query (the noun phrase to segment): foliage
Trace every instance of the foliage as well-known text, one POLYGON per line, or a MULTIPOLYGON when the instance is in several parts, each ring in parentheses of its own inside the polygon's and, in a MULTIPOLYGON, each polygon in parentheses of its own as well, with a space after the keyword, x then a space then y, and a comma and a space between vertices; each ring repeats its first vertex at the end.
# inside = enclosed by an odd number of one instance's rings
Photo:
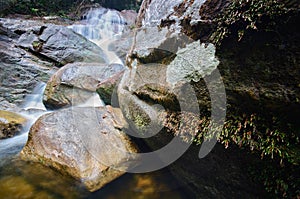
POLYGON ((140 0, 122 0, 122 3, 120 3, 120 0, 102 0, 98 1, 94 1, 99 3, 105 7, 112 8, 119 10, 127 9, 132 10, 138 11, 139 8, 142 1, 140 0))
POLYGON ((2 14, 6 15, 7 14, 12 14, 16 13, 19 14, 23 14, 37 16, 53 15, 57 15, 58 12, 63 13, 69 12, 71 8, 79 2, 78 0, 54 0, 50 1, 44 0, 10 0, 7 5, 2 12, 2 14))
POLYGON ((224 128, 219 140, 227 148, 231 144, 235 144, 242 148, 248 148, 256 154, 259 154, 264 161, 258 163, 266 165, 258 165, 259 169, 255 168, 252 172, 256 173, 256 178, 264 184, 267 191, 275 193, 280 197, 294 197, 298 194, 299 190, 295 190, 295 187, 299 187, 300 185, 295 178, 300 162, 300 151, 299 147, 300 141, 299 132, 295 131, 293 126, 289 124, 283 124, 278 118, 274 117, 268 120, 264 117, 262 118, 255 114, 248 116, 245 113, 243 116, 239 116, 228 118, 224 126, 224 128))
POLYGON ((241 116, 233 117, 227 120, 224 126, 224 129, 220 137, 220 142, 225 145, 226 149, 231 142, 243 148, 248 147, 252 151, 256 151, 260 152, 261 159, 267 156, 273 159, 278 159, 281 166, 283 166, 285 161, 292 164, 298 165, 300 162, 298 158, 300 154, 298 154, 293 147, 299 144, 299 138, 296 132, 292 131, 291 125, 283 126, 276 117, 272 117, 271 121, 266 121, 255 114, 252 114, 250 117, 245 115, 241 116))
POLYGON ((300 188, 299 190, 300 182, 300 169, 298 165, 289 164, 285 164, 285 166, 281 166, 275 163, 271 160, 258 161, 250 163, 249 171, 254 180, 262 183, 267 191, 275 194, 279 198, 299 198, 300 194, 300 188))
MULTIPOLYGON (((251 151, 257 157, 261 157, 262 161, 256 158, 256 164, 249 163, 252 167, 251 172, 255 179, 263 183, 267 191, 275 193, 279 197, 296 197, 300 192, 297 188, 300 187, 300 182, 295 175, 299 175, 300 154, 300 150, 299 146, 300 142, 299 130, 297 131, 293 125, 280 122, 279 118, 273 117, 267 119, 256 114, 244 114, 240 116, 228 116, 218 141, 227 148, 231 145, 236 145, 244 150, 251 151)), ((202 144, 204 137, 207 138, 208 127, 210 123, 210 118, 206 116, 199 117, 191 113, 177 113, 174 112, 166 114, 164 124, 168 131, 180 137, 187 142, 193 142, 197 144, 202 144)))
POLYGON ((46 0, 10 0, 3 4, 0 8, 2 17, 8 14, 15 14, 13 13, 21 14, 37 16, 56 15, 63 17, 67 17, 71 12, 75 12, 81 7, 85 5, 95 4, 98 3, 104 7, 116 9, 120 10, 127 9, 138 10, 141 2, 138 0, 126 0, 121 3, 121 0, 114 0, 110 1, 106 0, 54 0, 50 1, 46 0))
POLYGON ((220 45, 221 41, 231 33, 237 34, 238 40, 241 40, 247 30, 250 29, 256 30, 261 29, 268 29, 268 26, 275 25, 275 18, 285 14, 292 10, 292 8, 288 8, 283 1, 277 0, 234 0, 224 11, 220 13, 216 19, 214 20, 217 25, 216 31, 212 34, 211 39, 214 43, 220 45))

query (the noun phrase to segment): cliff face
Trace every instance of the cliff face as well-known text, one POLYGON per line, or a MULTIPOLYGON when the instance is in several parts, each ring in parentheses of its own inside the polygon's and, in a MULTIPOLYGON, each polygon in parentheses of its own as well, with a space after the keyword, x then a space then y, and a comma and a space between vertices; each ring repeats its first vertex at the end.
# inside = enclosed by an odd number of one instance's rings
MULTIPOLYGON (((192 112, 200 112, 201 121, 209 120, 213 110, 227 110, 225 127, 217 140, 227 147, 233 144, 252 150, 259 156, 270 158, 273 165, 285 164, 285 169, 293 171, 288 174, 281 173, 283 179, 279 184, 266 182, 267 186, 277 186, 285 197, 287 191, 284 187, 290 177, 294 178, 296 174, 295 167, 297 160, 299 137, 297 119, 300 115, 300 89, 299 85, 300 75, 299 45, 300 37, 296 27, 299 22, 299 4, 295 1, 228 1, 224 0, 190 1, 168 1, 144 0, 139 12, 134 43, 127 57, 127 66, 131 69, 124 76, 118 90, 119 102, 124 114, 137 131, 144 133, 149 131, 149 127, 157 123, 164 130, 170 131, 188 140, 190 139, 183 130, 174 128, 175 119, 172 115, 183 111, 192 112), (210 85, 207 80, 214 80, 216 74, 220 74, 223 85, 210 85), (196 111, 193 107, 193 94, 197 95, 195 100, 200 109, 196 111), (167 115, 165 119, 161 117, 157 120, 152 117, 156 115, 167 115), (187 84, 192 85, 194 91, 187 89, 187 84), (227 94, 221 94, 223 86, 227 94), (214 96, 213 91, 221 91, 214 96), (226 106, 221 105, 225 102, 226 106)), ((193 191, 200 196, 202 183, 187 177, 192 175, 199 176, 203 175, 194 171, 194 166, 203 163, 194 160, 186 155, 173 165, 174 173, 186 182, 194 185, 193 191), (178 168, 185 166, 185 172, 178 168)), ((189 133, 200 143, 205 139, 205 122, 192 127, 198 134, 189 133)), ((165 135, 161 133, 151 140, 146 140, 154 149, 162 145, 165 135)), ((223 152, 218 146, 214 154, 219 157, 223 152)), ((222 195, 221 187, 216 187, 218 195, 222 195)), ((231 196, 238 196, 241 192, 237 193, 233 191, 231 196)), ((279 174, 275 176, 271 181, 275 181, 279 174)), ((268 178, 261 173, 262 178, 268 178)), ((230 173, 226 178, 232 178, 230 173)), ((295 194, 296 190, 290 190, 295 194)))
MULTIPOLYGON (((265 8, 250 10, 246 10, 256 6, 253 2, 247 3, 246 2, 240 4, 224 0, 192 1, 170 1, 162 3, 153 0, 151 1, 144 1, 141 7, 137 23, 141 29, 158 26, 161 28, 168 28, 170 32, 175 31, 182 33, 190 39, 195 41, 200 39, 200 43, 212 43, 217 45, 217 49, 216 53, 220 63, 218 67, 226 87, 228 104, 233 104, 238 101, 244 103, 246 99, 251 101, 247 105, 255 109, 264 107, 276 112, 281 111, 295 114, 299 114, 295 107, 299 107, 299 57, 299 49, 297 49, 299 42, 299 34, 297 34, 297 29, 299 5, 294 1, 282 1, 285 3, 266 3, 260 6, 273 6, 277 8, 265 8), (238 13, 235 16, 232 12, 238 13), (252 106, 253 102, 256 106, 252 106)), ((136 56, 134 51, 129 56, 136 56)), ((137 41, 135 46, 140 46, 137 41)))

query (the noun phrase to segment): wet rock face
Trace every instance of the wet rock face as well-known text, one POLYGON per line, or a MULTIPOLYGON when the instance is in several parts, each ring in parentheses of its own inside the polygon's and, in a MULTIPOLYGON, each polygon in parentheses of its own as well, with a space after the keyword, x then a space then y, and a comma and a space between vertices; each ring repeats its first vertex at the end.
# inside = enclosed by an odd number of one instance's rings
MULTIPOLYGON (((280 23, 278 29, 280 34, 284 35, 284 41, 278 42, 282 36, 271 33, 264 32, 263 30, 251 33, 252 37, 245 36, 240 43, 235 36, 225 39, 222 45, 215 52, 215 62, 222 76, 226 88, 227 96, 227 103, 232 107, 237 107, 242 106, 245 112, 264 112, 261 110, 267 110, 278 114, 284 115, 285 110, 294 116, 300 113, 294 108, 299 106, 299 88, 297 85, 299 81, 299 67, 297 67, 299 60, 294 57, 299 57, 295 46, 299 43, 299 37, 293 27, 300 21, 296 16, 287 23, 280 23)), ((139 28, 136 33, 135 41, 130 52, 127 57, 127 64, 133 68, 138 68, 140 64, 161 63, 168 65, 171 69, 168 71, 175 71, 183 65, 178 61, 175 65, 170 63, 179 57, 177 51, 179 48, 185 49, 186 45, 200 39, 199 46, 201 42, 207 42, 209 37, 213 34, 216 29, 213 19, 231 4, 226 0, 188 1, 169 1, 161 3, 162 2, 154 0, 150 1, 143 1, 138 17, 137 22, 139 28), (189 39, 184 39, 185 46, 171 40, 174 37, 176 42, 183 35, 189 39), (169 54, 161 49, 169 49, 169 54), (170 44, 177 44, 178 49, 170 44)), ((199 103, 202 101, 202 94, 206 88, 201 80, 192 83, 196 90, 199 103)), ((297 9, 293 2, 285 1, 286 6, 297 9)), ((207 58, 206 61, 201 59, 203 69, 210 64, 207 58)), ((194 58, 186 57, 187 60, 193 62, 194 58)), ((174 74, 172 78, 178 78, 174 74)), ((193 74, 191 79, 195 80, 193 74)))
MULTIPOLYGON (((192 85, 197 96, 196 102, 206 113, 210 111, 211 98, 207 89, 207 84, 203 81, 203 77, 211 78, 219 69, 226 91, 223 100, 227 102, 229 114, 236 115, 238 111, 249 113, 277 114, 283 118, 299 118, 299 73, 299 51, 296 46, 299 42, 299 35, 295 34, 295 27, 299 19, 289 21, 289 24, 281 24, 279 28, 282 35, 286 39, 281 43, 282 37, 274 34, 261 31, 245 36, 245 40, 238 42, 235 36, 227 38, 220 47, 216 47, 212 44, 206 43, 216 27, 212 20, 231 3, 227 0, 185 1, 181 0, 171 1, 144 0, 137 18, 138 28, 135 35, 134 42, 126 60, 130 71, 126 71, 118 88, 119 103, 125 117, 137 132, 143 133, 149 129, 153 123, 159 124, 163 118, 158 118, 164 110, 178 111, 180 91, 185 90, 184 84, 179 84, 183 80, 192 85)), ((180 171, 183 164, 186 171, 190 168, 191 172, 183 172, 178 174, 179 178, 188 185, 192 175, 199 176, 198 172, 192 169, 195 157, 186 154, 183 162, 174 165, 174 173, 180 171)), ((224 187, 213 184, 215 190, 208 190, 205 197, 212 198, 227 191, 224 187)), ((203 186, 197 182, 191 191, 197 196, 202 197, 203 186)), ((154 149, 166 143, 160 143, 167 136, 161 136, 156 139, 157 142, 147 143, 154 149)), ((238 183, 243 190, 243 194, 251 196, 251 189, 246 190, 242 183, 238 183)), ((228 179, 223 179, 224 183, 238 184, 228 179)), ((233 197, 238 197, 239 193, 230 191, 233 197)), ((186 99, 190 98, 187 92, 182 92, 186 99)), ((223 152, 219 150, 215 156, 221 156, 223 152)), ((248 180, 249 187, 256 187, 248 180)), ((230 175, 235 175, 233 169, 230 175)), ((248 178, 241 174, 242 178, 248 178)))
POLYGON ((57 25, 41 22, 43 21, 24 20, 2 19, 1 18, 0 22, 6 33, 5 34, 10 36, 14 41, 16 45, 39 56, 41 59, 45 59, 56 64, 60 65, 64 65, 68 63, 79 62, 91 62, 106 63, 107 59, 101 48, 95 44, 65 26, 61 25, 57 25))
POLYGON ((159 110, 151 105, 158 102, 154 100, 167 98, 166 101, 168 100, 172 101, 173 98, 171 98, 165 95, 167 93, 162 90, 157 89, 160 84, 160 88, 164 88, 166 81, 165 77, 166 69, 163 67, 159 67, 159 64, 158 67, 152 66, 140 66, 136 72, 132 71, 126 71, 118 87, 118 96, 120 107, 122 110, 130 125, 138 131, 143 133, 147 131, 151 127, 151 123, 155 124, 153 125, 160 123, 157 120, 157 115, 159 110), (157 91, 153 93, 155 86, 157 91), (149 88, 150 92, 144 92, 149 88), (149 96, 151 92, 151 97, 149 96), (144 82, 144 78, 146 79, 144 82))
POLYGON ((110 107, 103 107, 99 108, 71 108, 47 114, 41 117, 33 126, 30 131, 28 141, 21 153, 22 159, 38 162, 54 168, 63 173, 66 173, 71 176, 82 181, 90 191, 95 191, 116 178, 125 173, 127 167, 136 165, 135 155, 138 150, 127 135, 122 130, 127 124, 120 110, 110 107))
POLYGON ((131 31, 126 31, 126 32, 122 34, 121 38, 119 38, 113 41, 109 44, 108 49, 109 51, 113 51, 120 59, 125 65, 126 59, 127 54, 130 50, 133 42, 134 34, 133 30, 129 30, 131 31))
POLYGON ((45 24, 41 21, 27 20, 19 20, 2 18, 0 20, 1 25, 5 30, 6 34, 10 36, 8 37, 15 39, 13 40, 18 40, 18 39, 20 36, 28 31, 32 31, 36 33, 38 33, 40 32, 40 28, 45 24))
POLYGON ((36 53, 46 57, 62 65, 69 63, 78 62, 93 62, 106 63, 107 60, 101 48, 66 27, 54 25, 45 25, 40 28, 39 32, 29 31, 25 33, 20 37, 17 44, 23 48, 27 48, 36 53))
MULTIPOLYGON (((212 44, 206 46, 184 34, 183 27, 181 22, 187 18, 193 19, 195 24, 200 19, 198 11, 205 1, 168 1, 162 2, 154 0, 155 1, 144 1, 141 7, 137 20, 138 29, 136 31, 134 42, 126 60, 131 71, 124 75, 118 91, 120 104, 126 116, 136 125, 139 123, 144 125, 150 121, 152 117, 150 113, 145 113, 145 110, 152 109, 152 104, 157 104, 167 110, 180 110, 179 100, 184 103, 180 105, 185 107, 186 111, 192 109, 194 102, 190 100, 183 100, 184 96, 191 99, 193 91, 188 90, 184 82, 188 82, 193 81, 198 82, 202 78, 209 75, 215 70, 219 63, 215 55, 215 48, 212 44), (145 122, 138 122, 142 118, 144 118, 145 122), (166 21, 170 22, 169 25, 165 25, 166 21), (189 101, 190 106, 186 105, 189 101), (140 114, 134 113, 139 111, 140 114)), ((205 105, 209 104, 209 100, 201 103, 205 105)), ((205 93, 207 96, 207 91, 205 87, 205 93)))
POLYGON ((50 77, 52 65, 48 62, 45 62, 32 55, 21 49, 17 48, 10 44, 5 42, 0 42, 0 52, 1 56, 0 67, 0 107, 3 109, 15 109, 15 106, 21 104, 26 94, 30 94, 31 92, 38 82, 42 81, 46 81, 50 77))
POLYGON ((133 46, 128 54, 127 62, 133 62, 135 58, 138 62, 146 64, 149 63, 169 63, 174 57, 178 49, 184 47, 186 44, 191 42, 191 40, 183 35, 167 28, 159 28, 155 26, 154 27, 144 28, 137 29, 134 41, 133 46))
POLYGON ((214 19, 231 3, 227 0, 190 0, 184 1, 180 0, 165 2, 162 5, 161 2, 157 0, 145 0, 141 6, 137 19, 137 26, 140 27, 147 27, 147 28, 155 26, 164 27, 168 27, 176 30, 195 40, 200 40, 201 38, 202 42, 207 42, 214 31, 217 25, 214 23, 214 19))
POLYGON ((4 110, 17 110, 17 105, 21 104, 26 94, 30 94, 31 92, 38 82, 43 81, 47 81, 50 76, 52 69, 55 70, 52 63, 40 59, 34 55, 28 52, 23 49, 17 47, 15 43, 19 36, 17 33, 14 32, 17 28, 18 24, 8 24, 8 20, 1 19, 0 22, 0 108, 4 110), (7 26, 14 26, 14 28, 7 28, 7 26))
POLYGON ((191 24, 194 24, 201 20, 201 16, 199 15, 199 11, 201 8, 207 1, 199 0, 189 0, 185 1, 179 0, 162 2, 158 0, 145 0, 141 6, 140 12, 138 16, 138 25, 144 27, 148 27, 160 25, 164 26, 164 23, 171 24, 176 24, 177 27, 181 22, 186 19, 190 19, 191 24))
MULTIPOLYGON (((68 106, 81 104, 85 102, 95 95, 98 96, 95 92, 98 87, 98 85, 121 72, 124 71, 124 65, 114 64, 106 65, 108 64, 88 63, 73 63, 65 66, 59 70, 54 74, 48 82, 44 94, 44 103, 48 108, 55 109, 68 106)), ((117 81, 121 76, 117 76, 115 82, 110 86, 114 87, 117 81)), ((107 91, 107 93, 103 93, 105 96, 113 93, 111 91, 107 91)), ((101 98, 102 92, 98 92, 101 98)), ((95 104, 97 103, 95 100, 95 104)))
POLYGON ((118 102, 117 101, 117 95, 116 90, 119 83, 125 71, 120 71, 122 72, 117 73, 103 81, 97 85, 97 89, 96 90, 99 95, 103 101, 106 105, 112 105, 117 106, 118 102))
POLYGON ((26 119, 20 115, 12 112, 0 110, 0 139, 9 138, 14 136, 20 132, 25 124, 27 120, 28 119, 26 119))

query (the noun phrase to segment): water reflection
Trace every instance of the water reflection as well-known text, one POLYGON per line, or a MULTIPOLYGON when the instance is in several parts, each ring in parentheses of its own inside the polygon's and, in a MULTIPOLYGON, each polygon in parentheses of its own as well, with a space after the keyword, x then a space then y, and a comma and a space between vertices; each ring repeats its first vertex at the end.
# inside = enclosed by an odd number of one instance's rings
POLYGON ((69 177, 61 175, 61 174, 49 168, 37 163, 31 163, 20 160, 17 158, 13 158, 5 163, 2 167, 0 173, 0 198, 3 199, 35 198, 38 199, 47 198, 56 199, 63 198, 67 199, 82 198, 86 197, 88 193, 85 189, 82 188, 80 183, 69 177))
POLYGON ((176 181, 172 175, 168 172, 169 171, 165 169, 159 171, 143 174, 126 174, 98 191, 88 196, 89 199, 105 198, 106 199, 118 199, 122 198, 135 199, 180 199, 187 198, 185 192, 183 188, 178 181, 176 181))
POLYGON ((88 192, 81 183, 70 177, 61 174, 53 170, 38 163, 33 163, 22 161, 17 156, 11 159, 1 166, 0 175, 0 199, 17 199, 21 198, 40 199, 62 199, 86 198, 93 199, 99 198, 112 199, 118 199, 122 198, 129 199, 133 198, 136 199, 180 199, 185 198, 183 188, 170 174, 167 170, 158 171, 146 174, 127 174, 110 183, 98 191, 93 193, 88 192))

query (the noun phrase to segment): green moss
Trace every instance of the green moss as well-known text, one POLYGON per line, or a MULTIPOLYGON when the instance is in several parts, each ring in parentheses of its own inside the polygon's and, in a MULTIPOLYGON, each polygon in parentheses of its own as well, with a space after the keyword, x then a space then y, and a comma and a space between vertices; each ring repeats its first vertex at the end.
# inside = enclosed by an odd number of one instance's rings
POLYGON ((148 124, 144 119, 142 116, 137 114, 138 115, 135 115, 134 119, 133 117, 134 122, 139 129, 139 130, 143 130, 142 131, 146 129, 144 128, 146 128, 148 124))
POLYGON ((134 125, 137 129, 139 133, 144 134, 147 130, 148 125, 151 123, 151 120, 147 114, 140 108, 133 103, 132 103, 128 105, 132 107, 128 109, 132 111, 129 112, 127 113, 126 118, 129 118, 134 124, 134 125))
POLYGON ((231 34, 236 34, 238 41, 242 39, 247 30, 251 29, 254 30, 268 30, 270 26, 276 25, 275 19, 283 15, 288 13, 294 9, 292 5, 294 5, 287 0, 285 1, 273 0, 234 0, 225 10, 218 15, 214 21, 217 25, 216 31, 211 35, 210 40, 219 46, 224 38, 231 34))
POLYGON ((113 85, 109 85, 105 86, 97 88, 96 92, 97 92, 100 97, 106 105, 111 105, 111 102, 113 93, 115 86, 113 85))
POLYGON ((43 44, 42 42, 37 41, 33 41, 32 45, 35 51, 39 51, 37 52, 41 51, 43 44))

